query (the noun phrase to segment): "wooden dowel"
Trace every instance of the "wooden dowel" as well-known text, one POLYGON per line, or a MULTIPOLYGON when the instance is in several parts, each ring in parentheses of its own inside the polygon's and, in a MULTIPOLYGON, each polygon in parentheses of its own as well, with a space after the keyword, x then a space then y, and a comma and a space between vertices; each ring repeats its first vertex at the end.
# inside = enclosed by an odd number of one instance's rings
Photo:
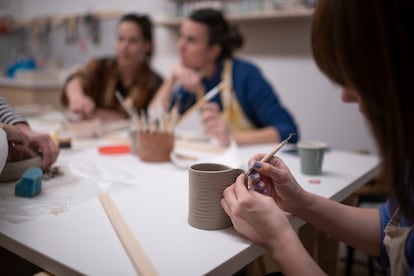
POLYGON ((121 214, 113 201, 108 193, 101 193, 99 196, 100 201, 120 240, 129 257, 133 264, 135 269, 140 276, 147 276, 158 275, 158 273, 146 255, 138 241, 124 220, 121 214))

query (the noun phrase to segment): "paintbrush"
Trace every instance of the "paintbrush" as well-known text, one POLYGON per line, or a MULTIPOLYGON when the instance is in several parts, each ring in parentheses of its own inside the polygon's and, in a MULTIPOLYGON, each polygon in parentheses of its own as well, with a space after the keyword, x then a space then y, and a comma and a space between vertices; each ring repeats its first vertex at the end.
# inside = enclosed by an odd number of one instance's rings
POLYGON ((139 122, 139 119, 137 115, 133 109, 127 105, 126 106, 125 101, 120 92, 117 90, 116 92, 115 90, 115 95, 118 100, 120 103, 122 107, 126 112, 132 121, 136 124, 140 123, 139 122))
MULTIPOLYGON (((282 141, 277 145, 259 161, 262 162, 267 162, 285 145, 286 145, 291 138, 292 137, 296 135, 296 133, 291 133, 286 139, 282 141)), ((253 171, 253 167, 250 167, 246 173, 245 176, 245 180, 246 186, 250 191, 250 185, 248 182, 248 178, 251 174, 253 171)))
POLYGON ((178 124, 182 121, 186 119, 189 115, 199 108, 205 103, 209 101, 215 96, 223 89, 225 85, 228 85, 228 83, 224 81, 222 81, 210 90, 200 99, 190 108, 181 116, 176 124, 178 124))

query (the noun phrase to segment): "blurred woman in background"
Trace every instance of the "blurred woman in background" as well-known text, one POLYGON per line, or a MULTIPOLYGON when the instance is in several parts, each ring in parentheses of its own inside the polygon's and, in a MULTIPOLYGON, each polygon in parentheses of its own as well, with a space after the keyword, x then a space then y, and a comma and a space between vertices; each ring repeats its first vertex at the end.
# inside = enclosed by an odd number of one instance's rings
MULTIPOLYGON (((242 46, 243 38, 236 27, 229 25, 220 11, 207 8, 193 11, 190 16, 182 21, 179 40, 177 44, 181 61, 172 70, 170 75, 163 84, 151 104, 151 109, 161 106, 166 109, 173 105, 177 105, 181 114, 187 110, 210 90, 221 82, 225 82, 221 93, 202 106, 202 122, 206 134, 216 138, 223 145, 229 145, 231 138, 238 144, 273 143, 287 138, 290 133, 298 133, 297 127, 292 116, 281 103, 275 91, 256 66, 249 62, 233 56, 233 52, 242 46)), ((294 142, 300 137, 296 135, 290 142, 294 142)))
POLYGON ((116 57, 109 57, 93 59, 81 69, 69 77, 63 89, 62 102, 72 112, 82 115, 83 118, 90 118, 94 116, 103 117, 124 117, 126 116, 119 102, 115 96, 115 91, 119 91, 125 99, 127 104, 134 108, 135 110, 146 109, 149 103, 162 82, 162 78, 157 73, 152 70, 150 63, 154 47, 152 31, 152 24, 150 19, 147 15, 130 14, 126 14, 120 18, 117 27, 116 57))

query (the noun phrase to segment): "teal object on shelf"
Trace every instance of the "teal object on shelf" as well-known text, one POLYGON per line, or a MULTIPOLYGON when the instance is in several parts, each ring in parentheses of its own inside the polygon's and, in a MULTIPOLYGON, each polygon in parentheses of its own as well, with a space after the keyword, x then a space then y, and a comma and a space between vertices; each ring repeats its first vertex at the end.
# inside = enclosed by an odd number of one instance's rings
POLYGON ((12 78, 14 78, 17 71, 22 70, 34 70, 37 68, 35 60, 32 58, 25 58, 19 60, 7 68, 6 72, 6 76, 12 78))

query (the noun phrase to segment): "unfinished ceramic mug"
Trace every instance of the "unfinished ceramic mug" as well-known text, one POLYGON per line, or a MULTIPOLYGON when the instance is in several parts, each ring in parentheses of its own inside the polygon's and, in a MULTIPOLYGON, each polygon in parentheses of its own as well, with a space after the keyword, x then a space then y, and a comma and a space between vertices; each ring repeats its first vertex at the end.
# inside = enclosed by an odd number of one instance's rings
POLYGON ((237 176, 245 172, 240 169, 234 169, 224 165, 213 163, 199 163, 191 166, 189 170, 189 204, 188 223, 192 226, 200 229, 209 230, 221 229, 229 227, 232 225, 231 221, 221 206, 221 201, 224 189, 236 181, 237 176))

